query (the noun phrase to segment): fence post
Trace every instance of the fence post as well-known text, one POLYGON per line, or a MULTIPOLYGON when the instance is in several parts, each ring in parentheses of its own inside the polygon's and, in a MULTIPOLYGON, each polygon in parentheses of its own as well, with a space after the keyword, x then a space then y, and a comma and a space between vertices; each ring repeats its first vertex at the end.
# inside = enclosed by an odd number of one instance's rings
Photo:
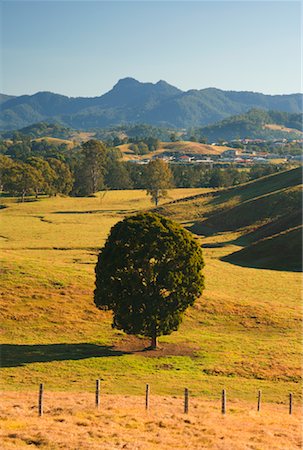
POLYGON ((150 391, 149 384, 146 384, 146 389, 145 404, 145 409, 148 410, 149 408, 149 395, 150 391))
POLYGON ((290 416, 292 414, 293 400, 293 394, 291 393, 289 393, 289 412, 290 416))
POLYGON ((41 383, 39 389, 39 401, 38 412, 40 417, 44 416, 43 415, 43 399, 44 387, 43 383, 41 383))
POLYGON ((222 401, 221 410, 222 414, 226 414, 226 391, 224 388, 222 391, 222 401))
POLYGON ((95 398, 95 402, 96 408, 99 408, 100 402, 100 379, 97 379, 96 382, 95 398))
POLYGON ((189 408, 189 393, 188 388, 185 388, 184 395, 184 413, 186 413, 187 415, 189 408))
POLYGON ((257 411, 260 412, 261 408, 261 398, 262 392, 260 389, 258 392, 258 400, 257 411))

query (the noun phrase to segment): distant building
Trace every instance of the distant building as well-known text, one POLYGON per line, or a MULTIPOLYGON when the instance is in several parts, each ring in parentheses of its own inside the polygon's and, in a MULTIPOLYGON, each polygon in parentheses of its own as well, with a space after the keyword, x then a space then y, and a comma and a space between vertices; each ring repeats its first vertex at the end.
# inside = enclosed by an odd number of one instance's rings
POLYGON ((221 157, 226 158, 234 158, 242 153, 241 152, 241 151, 237 149, 230 149, 228 150, 227 150, 223 152, 222 151, 221 157))
POLYGON ((183 156, 179 156, 178 160, 182 162, 190 162, 192 159, 193 158, 187 155, 181 155, 183 156))

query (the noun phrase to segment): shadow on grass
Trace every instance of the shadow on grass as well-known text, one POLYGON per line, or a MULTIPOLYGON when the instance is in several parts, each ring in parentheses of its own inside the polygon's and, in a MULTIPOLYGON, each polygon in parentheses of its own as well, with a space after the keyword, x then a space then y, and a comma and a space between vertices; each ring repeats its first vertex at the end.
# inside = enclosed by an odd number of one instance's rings
POLYGON ((116 350, 111 346, 104 346, 87 343, 79 343, 71 344, 64 343, 60 344, 30 345, 22 345, 4 344, 0 346, 0 357, 1 367, 16 367, 31 363, 40 362, 45 362, 71 360, 77 360, 98 357, 106 357, 121 356, 129 353, 127 352, 116 350))
POLYGON ((216 230, 215 230, 212 228, 205 225, 204 226, 204 221, 200 220, 202 221, 196 221, 190 225, 187 226, 185 223, 185 228, 189 231, 197 235, 200 235, 208 237, 213 235, 216 234, 216 230))
POLYGON ((287 262, 263 258, 264 259, 253 259, 253 258, 245 260, 243 256, 243 260, 236 254, 241 252, 239 252, 235 252, 228 255, 221 257, 220 260, 227 263, 245 268, 262 269, 278 271, 287 272, 303 272, 302 262, 298 261, 297 263, 291 263, 287 264, 287 262))
POLYGON ((137 210, 120 209, 114 210, 116 209, 101 209, 100 210, 96 210, 76 211, 70 211, 72 210, 64 211, 58 211, 51 213, 54 214, 64 214, 62 215, 69 214, 101 214, 105 213, 107 214, 111 213, 118 214, 128 214, 136 211, 137 210))

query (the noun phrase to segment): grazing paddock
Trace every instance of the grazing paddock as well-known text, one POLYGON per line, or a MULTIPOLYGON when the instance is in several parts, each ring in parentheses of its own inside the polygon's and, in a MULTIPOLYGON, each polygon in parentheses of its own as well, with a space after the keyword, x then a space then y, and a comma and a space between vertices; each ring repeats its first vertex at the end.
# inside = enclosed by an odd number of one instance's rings
POLYGON ((94 407, 94 394, 46 392, 45 397, 45 412, 42 418, 37 416, 37 393, 6 392, 3 396, 0 414, 2 448, 6 450, 30 447, 45 449, 64 449, 73 450, 84 449, 95 450, 127 449, 131 450, 174 449, 230 449, 235 450, 254 449, 270 450, 274 449, 289 450, 302 448, 302 440, 300 424, 300 408, 296 406, 291 416, 286 405, 263 404, 261 411, 257 412, 256 403, 245 402, 237 400, 228 400, 226 415, 222 415, 220 409, 220 400, 207 400, 199 398, 190 398, 188 415, 183 413, 183 399, 179 397, 151 395, 149 412, 145 410, 144 396, 102 395, 99 410, 94 407))
MULTIPOLYGON (((160 351, 143 351, 149 341, 141 337, 132 337, 111 328, 111 313, 97 310, 93 303, 94 268, 99 250, 104 244, 111 227, 129 213, 150 208, 151 204, 144 191, 113 191, 93 198, 45 198, 35 202, 18 203, 13 199, 1 199, 5 208, 0 210, 1 234, 1 364, 2 403, 1 419, 4 449, 21 449, 27 446, 49 449, 111 449, 115 448, 142 449, 165 448, 268 449, 290 449, 301 448, 299 427, 301 394, 301 277, 299 273, 241 267, 222 261, 222 257, 242 247, 231 244, 237 233, 224 232, 200 239, 204 245, 206 288, 202 297, 186 313, 179 331, 160 338, 160 351), (37 417, 38 385, 45 384, 44 417, 37 417), (94 380, 101 378, 100 410, 94 409, 94 380), (189 415, 183 415, 183 396, 185 386, 190 390, 189 415), (146 382, 151 385, 150 412, 145 412, 144 391, 146 382), (222 418, 220 400, 222 388, 227 390, 227 414, 222 418), (294 393, 294 409, 292 417, 288 413, 288 392, 294 393), (258 389, 262 389, 262 407, 260 415, 256 410, 258 389)), ((184 189, 170 191, 172 199, 193 195, 204 190, 184 189)))

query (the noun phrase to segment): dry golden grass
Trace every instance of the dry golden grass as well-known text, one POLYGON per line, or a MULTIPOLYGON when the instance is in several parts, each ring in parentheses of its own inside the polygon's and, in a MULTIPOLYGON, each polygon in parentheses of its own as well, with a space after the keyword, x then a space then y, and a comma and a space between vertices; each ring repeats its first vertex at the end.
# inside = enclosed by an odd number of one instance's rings
POLYGON ((302 132, 296 129, 286 127, 282 125, 274 124, 265 124, 264 127, 265 129, 269 129, 271 130, 287 132, 292 133, 294 132, 303 134, 302 132))
POLYGON ((227 412, 224 417, 220 411, 220 400, 208 401, 197 398, 190 398, 188 415, 183 413, 183 399, 179 397, 169 397, 151 396, 149 412, 145 411, 144 396, 118 396, 102 395, 99 411, 94 406, 94 392, 73 394, 46 392, 44 397, 44 415, 39 419, 37 409, 37 393, 8 392, 3 395, 0 416, 2 449, 6 450, 30 447, 53 450, 60 449, 76 450, 83 449, 98 450, 127 449, 131 450, 178 449, 198 450, 203 449, 238 450, 250 449, 259 450, 289 450, 302 448, 301 418, 298 406, 294 407, 293 414, 289 415, 287 405, 262 404, 260 413, 256 412, 256 403, 247 403, 227 399, 227 412))
POLYGON ((37 142, 44 140, 48 141, 51 143, 58 145, 62 144, 66 144, 70 150, 72 148, 75 146, 73 142, 70 140, 57 138, 45 136, 46 137, 36 138, 35 137, 34 141, 39 141, 37 142))
POLYGON ((77 142, 78 143, 84 142, 94 138, 95 134, 94 132, 86 132, 74 131, 72 135, 72 140, 77 142))
POLYGON ((181 153, 179 154, 187 153, 201 155, 216 155, 220 154, 224 151, 229 149, 229 147, 221 146, 214 146, 206 144, 202 144, 197 142, 185 141, 179 141, 175 142, 161 142, 160 147, 155 151, 142 155, 135 155, 133 151, 129 148, 131 144, 125 144, 118 146, 123 156, 123 161, 132 160, 138 160, 150 158, 164 154, 162 153, 172 152, 181 153))
POLYGON ((187 152, 199 154, 220 154, 226 150, 230 148, 228 147, 220 146, 216 146, 204 144, 198 142, 184 141, 176 141, 178 142, 162 143, 163 149, 167 150, 183 152, 187 152))

